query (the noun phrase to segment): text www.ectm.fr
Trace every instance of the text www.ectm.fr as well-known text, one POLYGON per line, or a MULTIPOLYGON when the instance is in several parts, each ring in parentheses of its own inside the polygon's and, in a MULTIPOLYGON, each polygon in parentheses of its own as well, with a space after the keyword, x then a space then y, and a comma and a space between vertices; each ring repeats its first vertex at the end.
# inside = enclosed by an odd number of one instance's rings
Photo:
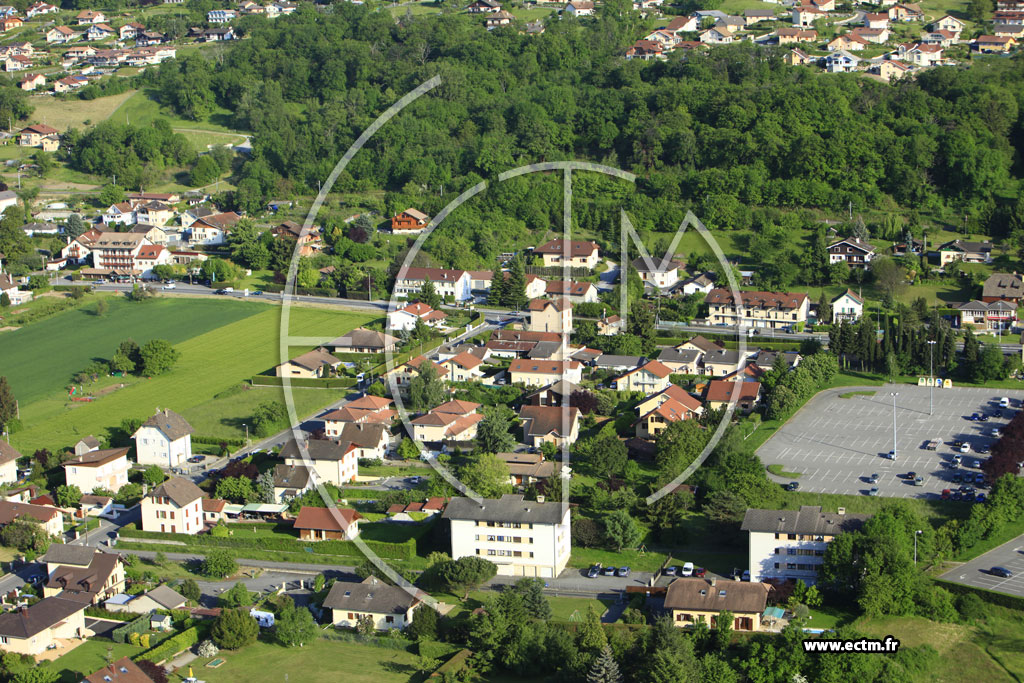
POLYGON ((838 653, 851 652, 874 653, 893 653, 899 649, 900 641, 891 636, 886 636, 883 641, 863 638, 850 640, 830 639, 816 639, 803 641, 804 650, 809 653, 822 652, 838 653))

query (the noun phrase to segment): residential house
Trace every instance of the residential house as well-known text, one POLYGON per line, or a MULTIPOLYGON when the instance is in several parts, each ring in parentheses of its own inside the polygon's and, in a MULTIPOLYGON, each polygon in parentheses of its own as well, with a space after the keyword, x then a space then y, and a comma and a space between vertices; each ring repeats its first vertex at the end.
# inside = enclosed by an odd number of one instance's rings
POLYGON ((20 130, 19 133, 18 143, 20 146, 37 147, 41 147, 45 138, 52 136, 59 135, 59 130, 45 124, 33 124, 20 130))
POLYGON ((596 303, 598 300, 598 291, 594 284, 589 282, 563 281, 549 281, 546 285, 546 295, 554 299, 567 298, 570 303, 596 303))
POLYGON ((740 292, 741 300, 738 306, 731 291, 718 288, 711 291, 705 300, 709 307, 708 321, 712 324, 736 325, 742 321, 750 327, 785 328, 801 325, 806 322, 809 308, 809 299, 805 293, 792 292, 786 293, 776 293, 757 291, 740 292))
POLYGON ((475 0, 466 7, 466 11, 470 13, 495 13, 501 10, 501 5, 495 0, 475 0))
POLYGON ((809 4, 815 7, 824 12, 828 12, 835 11, 836 6, 835 0, 810 0, 809 4))
POLYGON ((932 24, 932 30, 939 30, 948 31, 959 36, 967 26, 963 21, 949 15, 945 15, 932 24))
POLYGON ((570 334, 573 328, 572 319, 572 304, 566 299, 561 297, 554 299, 535 299, 530 301, 527 309, 529 313, 528 330, 534 332, 552 332, 560 334, 570 334))
POLYGON ((599 248, 597 244, 591 241, 569 240, 556 239, 548 242, 535 249, 533 253, 542 257, 544 267, 550 267, 566 265, 572 267, 594 269, 599 261, 599 248))
POLYGON ((158 611, 167 611, 185 608, 188 602, 187 598, 165 584, 163 584, 145 593, 132 596, 124 596, 125 600, 119 596, 107 601, 104 606, 108 611, 117 612, 126 612, 136 614, 148 614, 158 611))
POLYGON ((815 21, 826 17, 827 13, 812 5, 804 5, 806 6, 794 7, 792 11, 792 24, 796 27, 812 27, 815 21))
POLYGON ((566 5, 564 9, 564 13, 574 17, 593 16, 595 12, 595 3, 591 0, 571 0, 566 5))
POLYGON ((780 27, 773 32, 779 45, 795 44, 801 42, 812 42, 817 40, 817 31, 792 27, 780 27))
POLYGON ((101 12, 90 10, 85 10, 76 15, 76 23, 79 25, 92 25, 104 23, 107 21, 105 15, 101 12))
POLYGON ((64 531, 62 514, 59 509, 46 505, 20 503, 8 501, 0 501, 0 528, 18 519, 30 518, 40 523, 42 528, 48 535, 56 538, 62 536, 64 531))
POLYGON ((100 450, 101 442, 92 434, 81 439, 75 444, 74 449, 75 456, 81 456, 100 450))
POLYGON ((390 424, 396 413, 391 409, 392 399, 365 394, 359 398, 349 402, 340 408, 332 411, 323 416, 326 435, 331 438, 336 438, 340 437, 345 424, 390 424))
POLYGON ((1016 38, 1020 38, 1024 37, 1024 11, 1004 11, 996 11, 992 17, 993 33, 998 36, 1008 36, 1016 38))
POLYGON ((849 238, 841 240, 829 245, 827 249, 829 256, 829 264, 844 262, 851 267, 857 267, 865 269, 869 266, 875 255, 875 246, 858 238, 849 238))
POLYGON ((620 316, 616 315, 608 316, 604 315, 597 322, 597 327, 598 335, 605 336, 613 336, 621 333, 624 328, 624 321, 620 316))
POLYGON ((643 439, 656 439, 671 423, 688 419, 694 419, 699 416, 703 409, 700 402, 676 385, 669 385, 665 390, 647 399, 637 406, 639 417, 634 424, 636 437, 643 439))
POLYGON ((491 288, 495 272, 487 270, 475 270, 473 271, 468 271, 470 276, 470 283, 471 291, 484 292, 489 291, 491 288))
POLYGON ((867 40, 854 33, 848 33, 837 36, 826 44, 826 49, 831 52, 842 50, 849 51, 861 51, 869 44, 867 40))
POLYGON ((29 91, 33 91, 41 87, 45 87, 46 83, 46 78, 41 74, 33 74, 35 75, 30 75, 23 79, 19 83, 19 87, 24 90, 29 91))
POLYGON ((446 368, 449 372, 449 381, 463 382, 479 380, 484 375, 482 367, 482 362, 480 358, 467 352, 462 352, 440 363, 441 366, 446 368))
POLYGON ((110 206, 105 211, 102 216, 103 223, 109 225, 121 224, 126 225, 132 225, 138 222, 135 210, 133 206, 130 202, 121 202, 110 206))
POLYGON ((476 412, 481 404, 465 401, 451 400, 432 409, 423 415, 411 420, 413 438, 425 443, 460 442, 470 441, 476 437, 478 424, 483 419, 483 415, 476 412))
POLYGON ((659 289, 667 289, 676 286, 679 281, 679 270, 684 264, 669 258, 667 254, 665 258, 653 258, 649 260, 641 257, 633 260, 632 266, 637 272, 641 280, 647 285, 659 289))
POLYGON ((119 38, 123 41, 132 40, 136 38, 138 34, 145 31, 145 26, 137 22, 130 22, 120 27, 119 32, 119 38))
POLYGON ((348 508, 328 508, 303 506, 294 522, 293 528, 299 532, 299 539, 304 541, 339 540, 352 540, 359 536, 359 520, 363 518, 356 510, 348 508))
POLYGON ((728 349, 717 347, 704 353, 702 359, 700 368, 703 374, 713 377, 722 377, 731 374, 741 367, 746 358, 737 350, 728 349))
POLYGON ((46 563, 48 578, 43 587, 43 597, 50 597, 60 594, 78 594, 84 599, 89 599, 92 604, 97 604, 123 591, 125 584, 125 570, 119 554, 106 552, 85 546, 75 546, 55 543, 50 545, 47 552, 40 560, 46 563))
POLYGON ((617 391, 632 391, 650 394, 662 391, 669 385, 669 380, 672 370, 657 360, 653 360, 613 380, 613 385, 617 391))
POLYGON ((676 34, 685 33, 690 33, 697 32, 700 28, 700 21, 696 16, 691 15, 687 16, 677 16, 672 19, 665 29, 676 34))
POLYGON ((973 42, 974 49, 983 53, 1006 53, 1017 46, 1017 42, 1012 36, 980 35, 973 42))
POLYGON ((735 34, 745 29, 746 23, 744 18, 736 16, 727 15, 722 17, 717 18, 714 27, 718 29, 725 29, 735 36, 735 34))
POLYGON ((228 234, 241 217, 233 212, 225 212, 199 218, 189 226, 189 236, 188 240, 190 246, 203 245, 218 245, 226 243, 228 234))
POLYGON ((701 273, 686 279, 676 291, 681 291, 683 295, 688 296, 698 293, 707 294, 714 288, 715 284, 712 273, 701 273))
POLYGON ((58 10, 57 6, 43 2, 35 2, 27 8, 26 13, 25 12, 27 18, 31 18, 43 14, 56 13, 58 10))
POLYGON ((428 226, 430 219, 427 215, 414 208, 410 208, 392 217, 391 222, 391 229, 394 234, 417 234, 421 232, 428 226))
POLYGON ((840 50, 833 52, 826 56, 824 61, 826 71, 830 73, 846 73, 856 71, 861 60, 845 50, 840 50))
POLYGON ((219 24, 231 22, 237 18, 239 14, 234 10, 216 9, 208 12, 207 15, 207 21, 211 24, 219 24))
POLYGON ((46 41, 49 44, 63 44, 72 41, 77 35, 74 30, 67 26, 57 26, 48 30, 45 35, 46 41))
POLYGON ((394 331, 412 331, 416 328, 417 320, 430 327, 441 327, 447 316, 444 312, 434 309, 422 302, 408 304, 387 314, 388 329, 394 331))
POLYGON ((360 327, 353 330, 325 344, 336 353, 363 353, 370 354, 383 353, 389 351, 395 351, 399 342, 398 338, 388 334, 360 327))
POLYGON ((275 373, 277 377, 308 378, 323 378, 330 377, 340 365, 342 361, 321 346, 277 366, 275 373))
POLYGON ((86 40, 92 41, 103 40, 113 38, 116 34, 115 29, 104 23, 98 23, 90 26, 85 35, 86 40))
POLYGON ((961 261, 967 263, 992 263, 992 242, 986 241, 977 242, 958 239, 941 245, 938 249, 940 258, 940 265, 944 266, 954 261, 961 261))
POLYGON ((132 437, 135 441, 137 463, 141 465, 154 464, 164 468, 172 469, 180 466, 192 456, 191 441, 192 427, 183 417, 171 410, 165 409, 157 412, 142 424, 132 437))
POLYGON ((423 603, 421 598, 401 587, 390 585, 371 575, 359 583, 344 581, 336 581, 323 601, 322 605, 325 610, 330 610, 332 624, 337 627, 355 628, 364 617, 370 618, 376 630, 384 631, 394 629, 403 629, 413 621, 415 610, 423 603))
POLYGON ((665 57, 665 48, 663 44, 652 40, 642 39, 636 42, 626 50, 625 57, 628 60, 638 59, 647 61, 648 60, 659 59, 665 57))
POLYGON ((704 396, 705 403, 711 410, 718 410, 728 405, 735 394, 736 400, 736 411, 745 414, 751 412, 758 404, 761 398, 760 383, 756 381, 740 381, 736 382, 718 379, 709 381, 706 386, 704 396))
POLYGON ((863 22, 865 27, 872 29, 884 29, 889 28, 889 22, 890 18, 889 14, 885 12, 877 13, 872 13, 865 13, 863 22))
POLYGON ((845 321, 851 323, 858 321, 861 317, 863 313, 864 301, 862 297, 847 289, 845 292, 832 299, 831 303, 832 311, 832 324, 838 324, 845 321))
POLYGON ((539 448, 545 443, 552 443, 559 448, 576 442, 578 436, 580 411, 577 407, 557 406, 522 405, 519 412, 519 417, 523 422, 523 441, 532 447, 539 448))
POLYGON ((153 679, 128 657, 126 656, 117 661, 109 663, 99 670, 84 678, 82 683, 153 683, 153 679))
POLYGON ((143 498, 141 507, 142 515, 142 527, 144 531, 168 533, 197 534, 204 529, 204 515, 201 502, 206 494, 189 480, 175 477, 164 482, 152 490, 143 498))
POLYGON ((60 646, 62 640, 82 639, 91 634, 85 625, 84 612, 90 601, 84 596, 69 593, 46 598, 29 606, 24 606, 0 615, 0 649, 6 652, 34 656, 42 655, 49 650, 60 646))
POLYGON ((64 463, 66 486, 77 486, 82 492, 90 492, 98 488, 102 488, 115 492, 128 483, 128 475, 130 464, 127 458, 128 447, 90 451, 64 463))
POLYGON ((218 499, 202 498, 201 505, 204 523, 206 526, 212 526, 217 524, 222 521, 227 521, 226 508, 226 500, 218 499))
POLYGON ((988 277, 983 285, 982 301, 987 303, 1002 300, 1020 304, 1024 296, 1024 277, 1015 273, 995 273, 988 277))
POLYGON ((903 22, 922 21, 924 17, 924 13, 919 5, 915 3, 898 3, 888 8, 888 16, 890 20, 903 22))
POLYGON ((80 517, 101 517, 113 514, 113 497, 109 496, 88 494, 84 494, 79 501, 79 509, 76 514, 80 517))
POLYGON ((314 488, 314 482, 309 469, 304 465, 295 465, 277 464, 273 469, 274 502, 281 503, 286 503, 292 499, 314 488))
POLYGON ((511 453, 497 453, 496 457, 504 462, 508 468, 510 474, 509 483, 515 486, 527 486, 551 479, 555 474, 556 462, 545 459, 542 453, 515 452, 511 453))
MULTIPOLYGON (((359 448, 350 441, 336 441, 321 439, 310 439, 305 442, 305 455, 294 438, 283 445, 279 455, 286 466, 314 470, 318 480, 340 486, 354 481, 358 475, 359 448)), ((379 430, 383 428, 379 425, 374 425, 379 430)))
POLYGON ((745 26, 750 26, 765 21, 774 21, 778 18, 773 9, 746 9, 743 14, 745 26))
POLYGON ((900 79, 911 71, 911 66, 897 60, 885 60, 877 64, 873 69, 880 77, 887 79, 900 79))
POLYGON ((695 375, 700 373, 701 361, 703 357, 703 352, 691 349, 684 349, 679 346, 662 350, 657 359, 662 364, 668 368, 674 374, 680 374, 695 375))
POLYGON ((144 235, 151 245, 166 245, 169 240, 169 231, 159 226, 141 222, 139 222, 131 228, 128 232, 144 235))
POLYGON ((734 36, 730 30, 724 27, 712 27, 699 33, 699 41, 703 44, 715 45, 722 44, 730 44, 734 41, 734 36))
POLYGON ((8 274, 0 273, 0 294, 6 294, 10 300, 12 305, 20 305, 31 300, 34 295, 29 291, 21 290, 19 284, 8 274))
POLYGON ((162 227, 174 218, 176 212, 174 208, 163 202, 157 201, 150 201, 135 207, 135 211, 138 222, 162 227))
POLYGON ((455 301, 466 301, 472 299, 472 286, 469 271, 432 268, 409 267, 400 270, 396 278, 394 292, 396 296, 407 296, 419 293, 429 280, 436 293, 443 298, 451 297, 455 301))
POLYGON ((503 9, 488 16, 485 21, 485 26, 488 30, 502 26, 508 25, 515 20, 515 16, 509 12, 503 9))
POLYGON ((344 423, 336 433, 335 439, 343 446, 347 444, 354 449, 356 460, 363 459, 371 459, 383 460, 387 450, 390 436, 385 421, 357 423, 344 423))
POLYGON ((949 47, 957 42, 957 35, 951 32, 942 30, 928 32, 922 33, 921 39, 921 43, 927 45, 938 45, 944 48, 949 47))
POLYGON ((733 631, 761 631, 762 620, 771 586, 765 583, 727 581, 715 578, 682 577, 674 580, 667 588, 664 600, 664 609, 671 614, 672 623, 679 628, 691 627, 700 622, 713 629, 718 628, 717 620, 722 611, 732 615, 733 623, 728 625, 733 631))
POLYGON ((406 362, 394 368, 390 371, 386 375, 400 391, 405 391, 413 377, 417 376, 420 372, 425 363, 432 367, 436 377, 444 379, 448 373, 446 369, 421 355, 406 362))
POLYGON ((808 584, 815 584, 828 545, 840 534, 859 530, 870 515, 822 512, 821 506, 801 506, 799 510, 779 510, 747 509, 740 529, 748 532, 749 571, 753 582, 777 579, 790 580, 801 580, 808 584))
POLYGON ((934 66, 941 63, 943 59, 943 50, 942 45, 917 43, 899 45, 897 52, 900 58, 922 67, 934 66))
POLYGON ((878 44, 883 44, 889 41, 891 34, 890 28, 877 28, 857 27, 851 30, 851 34, 856 35, 871 43, 878 44))
POLYGON ((310 230, 304 233, 302 226, 295 222, 289 220, 271 228, 271 232, 276 238, 294 241, 300 257, 310 257, 320 252, 323 247, 320 228, 316 226, 311 226, 310 230))
POLYGON ((572 360, 550 361, 523 359, 516 359, 511 362, 507 371, 510 384, 519 384, 529 387, 540 387, 549 385, 561 379, 565 379, 578 385, 582 379, 582 364, 578 361, 572 360))
POLYGON ((497 358, 520 358, 527 357, 536 346, 541 343, 550 343, 561 344, 563 336, 554 332, 537 332, 502 329, 492 331, 491 336, 485 347, 490 355, 497 358))
POLYGON ((171 252, 164 246, 160 244, 146 244, 140 248, 135 258, 134 266, 140 278, 148 280, 153 280, 157 279, 153 272, 154 267, 160 265, 168 265, 172 263, 173 259, 171 252))
POLYGON ((484 499, 480 501, 459 497, 450 501, 442 517, 450 521, 451 559, 457 559, 467 556, 481 557, 497 564, 497 574, 505 576, 533 576, 543 578, 556 578, 567 565, 571 551, 570 507, 557 502, 526 501, 522 495, 507 494, 498 499, 484 499))
POLYGON ((1001 300, 997 300, 990 303, 974 300, 957 306, 959 313, 961 327, 972 327, 995 331, 1012 330, 1017 320, 1017 303, 1001 300))
POLYGON ((53 88, 55 93, 62 93, 69 92, 88 85, 89 79, 85 76, 79 75, 66 77, 54 81, 53 88))

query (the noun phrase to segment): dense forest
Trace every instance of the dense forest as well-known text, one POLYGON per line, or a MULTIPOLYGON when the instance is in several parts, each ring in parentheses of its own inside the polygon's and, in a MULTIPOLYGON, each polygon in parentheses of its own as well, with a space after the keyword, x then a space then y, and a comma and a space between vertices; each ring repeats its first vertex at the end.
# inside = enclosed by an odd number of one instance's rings
MULTIPOLYGON (((216 103, 233 111, 235 127, 255 132, 253 155, 243 169, 235 199, 241 209, 255 209, 270 195, 314 192, 358 134, 399 97, 436 74, 445 82, 382 128, 353 160, 334 188, 338 192, 390 191, 386 211, 412 204, 432 215, 468 186, 522 164, 559 159, 590 159, 638 173, 640 192, 623 192, 638 229, 672 231, 692 207, 712 229, 757 228, 759 207, 905 211, 912 224, 919 213, 966 216, 972 228, 1000 236, 1022 219, 1023 206, 1016 202, 1022 134, 1020 111, 1024 90, 1024 59, 977 60, 967 67, 937 68, 897 84, 785 66, 780 50, 749 45, 719 46, 706 55, 676 53, 666 62, 642 63, 623 60, 620 49, 634 38, 635 13, 617 3, 606 3, 596 21, 551 20, 542 36, 528 36, 509 26, 488 32, 474 18, 447 14, 398 18, 343 1, 319 10, 307 5, 294 15, 252 25, 246 39, 215 63, 197 55, 163 64, 143 77, 179 115, 202 119, 216 103)), ((458 231, 468 251, 487 256, 494 247, 483 234, 560 225, 560 182, 534 182, 527 192, 525 181, 469 210, 469 225, 458 231)), ((580 218, 615 231, 618 205, 594 203, 592 214, 580 218)))

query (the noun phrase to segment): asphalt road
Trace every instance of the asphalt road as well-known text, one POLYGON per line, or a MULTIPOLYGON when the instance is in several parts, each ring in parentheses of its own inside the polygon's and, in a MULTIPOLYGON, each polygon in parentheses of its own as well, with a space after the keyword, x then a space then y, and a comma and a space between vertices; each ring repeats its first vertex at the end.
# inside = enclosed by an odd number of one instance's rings
POLYGON ((1024 534, 940 576, 940 579, 973 587, 1024 597, 1024 534), (996 566, 1002 567, 1011 571, 1013 575, 1010 579, 989 574, 989 570, 996 566))
MULTIPOLYGON (((1024 391, 960 388, 934 390, 934 414, 929 415, 929 389, 925 387, 888 385, 880 387, 845 387, 822 392, 814 397, 758 450, 757 454, 764 465, 781 464, 784 470, 802 474, 797 480, 801 491, 865 495, 872 486, 877 486, 882 497, 936 497, 943 489, 956 487, 951 480, 954 469, 944 466, 954 458, 953 440, 964 440, 971 444, 970 452, 962 455, 964 463, 988 457, 977 452, 979 446, 991 446, 995 439, 989 431, 1007 423, 1009 419, 998 417, 983 423, 966 420, 973 412, 1004 412, 998 408, 999 397, 1006 396, 1019 400, 1024 399, 1024 391), (896 461, 884 457, 893 447, 893 402, 890 393, 898 391, 896 402, 896 461), (925 478, 924 486, 914 486, 904 476, 910 470, 925 478), (943 445, 936 451, 925 450, 924 444, 932 439, 942 439, 943 445), (874 392, 873 396, 857 395, 844 399, 839 395, 858 391, 874 392), (878 484, 870 484, 867 478, 874 473, 881 475, 878 484)), ((784 483, 791 479, 772 476, 773 480, 784 483)), ((977 468, 966 469, 961 466, 960 471, 979 472, 977 468)))

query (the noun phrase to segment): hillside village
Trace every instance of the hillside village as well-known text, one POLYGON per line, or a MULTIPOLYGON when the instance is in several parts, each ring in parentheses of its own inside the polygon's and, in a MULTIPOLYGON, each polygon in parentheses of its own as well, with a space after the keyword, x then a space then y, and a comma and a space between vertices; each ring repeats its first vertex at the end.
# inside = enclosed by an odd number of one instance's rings
POLYGON ((0 7, 1 51, 11 75, 5 183, 0 196, 0 683, 288 680, 702 682, 1016 680, 1024 675, 1016 652, 1023 600, 1024 274, 1016 81, 1024 4, 999 0, 987 12, 909 3, 772 2, 710 10, 655 1, 522 3, 475 0, 469 4, 156 3, 127 8, 0 7), (400 84, 359 79, 382 62, 410 82, 440 63, 453 83, 467 75, 430 52, 462 48, 445 33, 514 47, 515 60, 482 76, 495 102, 513 74, 600 71, 586 42, 600 44, 610 81, 641 83, 626 105, 598 87, 595 106, 563 83, 475 119, 459 119, 469 105, 445 84, 410 116, 390 111, 400 84), (862 131, 886 92, 899 91, 886 149, 834 165, 843 132, 824 125, 822 138, 741 103, 708 114, 682 93, 702 91, 732 78, 757 91, 756 64, 786 85, 760 99, 827 85, 851 97, 834 103, 814 92, 823 119, 833 103, 862 131), (60 130, 25 107, 48 98, 67 108, 131 90, 146 95, 146 122, 92 121, 60 130), (330 94, 303 93, 303 70, 343 45, 330 94), (344 127, 382 134, 344 157, 309 172, 344 127), (573 167, 555 142, 584 128, 591 165, 573 167), (911 115, 926 96, 942 103, 937 141, 911 115), (465 151, 474 170, 457 178, 431 157, 436 145, 452 158, 465 151), (323 55, 280 54, 300 25, 323 55), (204 60, 200 114, 185 117, 196 60, 204 60), (698 154, 731 154, 742 146, 743 165, 698 162, 698 154), (809 147, 805 159, 784 146, 783 122, 809 147), (732 138, 702 117, 747 121, 732 138), (416 43, 425 26, 453 45, 416 43), (259 70, 273 61, 290 94, 259 70), (169 83, 184 93, 176 103, 153 91, 169 83), (970 137, 959 119, 976 104, 970 137), (642 81, 677 67, 670 83, 642 81), (224 132, 245 119, 248 133, 224 132))

